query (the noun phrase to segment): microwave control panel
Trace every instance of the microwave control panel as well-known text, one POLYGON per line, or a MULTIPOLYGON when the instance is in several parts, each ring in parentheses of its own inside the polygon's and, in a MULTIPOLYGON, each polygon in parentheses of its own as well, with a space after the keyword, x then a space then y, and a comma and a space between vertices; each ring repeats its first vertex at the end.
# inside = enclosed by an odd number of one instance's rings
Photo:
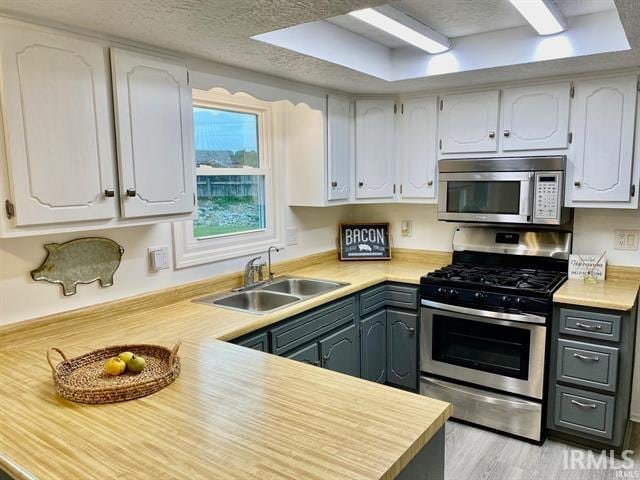
POLYGON ((558 220, 561 206, 562 176, 561 172, 535 172, 535 179, 534 204, 534 220, 541 223, 547 221, 552 222, 558 220))

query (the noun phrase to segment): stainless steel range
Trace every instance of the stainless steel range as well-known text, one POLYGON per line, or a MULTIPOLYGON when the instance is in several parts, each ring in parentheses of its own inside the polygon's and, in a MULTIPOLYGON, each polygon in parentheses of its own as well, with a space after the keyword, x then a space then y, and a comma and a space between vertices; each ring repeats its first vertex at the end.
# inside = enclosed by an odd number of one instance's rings
POLYGON ((547 335, 551 319, 553 294, 566 278, 572 236, 569 232, 516 230, 485 227, 460 227, 454 234, 453 264, 421 277, 421 321, 420 346, 421 393, 454 403, 454 417, 536 441, 543 440, 543 408, 545 397, 545 368, 547 357, 547 335))

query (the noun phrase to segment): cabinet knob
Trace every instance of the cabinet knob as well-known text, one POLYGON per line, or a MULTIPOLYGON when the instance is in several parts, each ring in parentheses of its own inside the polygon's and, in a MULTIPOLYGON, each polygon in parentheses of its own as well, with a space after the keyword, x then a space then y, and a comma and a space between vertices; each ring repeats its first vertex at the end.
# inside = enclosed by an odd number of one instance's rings
POLYGON ((427 183, 428 186, 432 186, 434 182, 432 181, 434 180, 429 180, 427 183))
POLYGON ((329 355, 323 355, 321 361, 321 366, 326 366, 327 363, 330 358, 329 355))
POLYGON ((364 183, 362 182, 358 182, 358 185, 361 189, 364 185, 364 183))
POLYGON ((574 181, 574 185, 575 187, 579 187, 581 186, 581 182, 579 181, 574 181))
POLYGON ((320 365, 320 361, 318 360, 310 362, 313 364, 311 365, 318 366, 320 365))
POLYGON ((504 130, 504 135, 505 137, 509 137, 510 135, 510 130, 506 129, 508 130, 504 130))
POLYGON ((415 328, 411 327, 408 330, 410 336, 413 336, 415 333, 415 328))
POLYGON ((489 135, 488 133, 489 138, 495 138, 495 131, 489 131, 489 135))
POLYGON ((332 181, 331 184, 332 187, 335 188, 338 186, 338 182, 336 181, 332 181))
POLYGON ((115 192, 114 189, 105 189, 104 194, 105 197, 109 197, 110 198, 115 196, 115 192))
POLYGON ((130 197, 135 197, 136 195, 136 190, 134 189, 127 189, 126 192, 127 196, 130 197))

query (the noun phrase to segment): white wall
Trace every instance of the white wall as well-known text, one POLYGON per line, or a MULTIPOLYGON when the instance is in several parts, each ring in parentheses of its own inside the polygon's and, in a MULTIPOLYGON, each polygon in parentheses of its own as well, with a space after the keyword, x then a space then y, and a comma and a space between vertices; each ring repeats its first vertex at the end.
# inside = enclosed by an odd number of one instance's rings
MULTIPOLYGON (((0 324, 10 323, 135 295, 221 274, 241 270, 247 258, 241 258, 179 270, 168 269, 157 272, 149 272, 146 247, 168 245, 171 253, 173 248, 170 222, 145 227, 130 227, 92 232, 75 233, 13 239, 0 239, 0 324), (28 273, 39 265, 46 255, 43 245, 52 242, 62 242, 83 236, 104 236, 112 239, 124 247, 125 251, 121 264, 115 275, 113 287, 102 288, 96 283, 78 286, 77 294, 69 297, 63 297, 60 286, 44 282, 34 282, 28 273)), ((273 255, 274 262, 285 259, 328 250, 334 248, 337 235, 337 225, 342 221, 348 221, 350 213, 348 207, 334 207, 325 209, 301 208, 287 209, 287 227, 298 227, 298 245, 286 247, 282 252, 273 255)))

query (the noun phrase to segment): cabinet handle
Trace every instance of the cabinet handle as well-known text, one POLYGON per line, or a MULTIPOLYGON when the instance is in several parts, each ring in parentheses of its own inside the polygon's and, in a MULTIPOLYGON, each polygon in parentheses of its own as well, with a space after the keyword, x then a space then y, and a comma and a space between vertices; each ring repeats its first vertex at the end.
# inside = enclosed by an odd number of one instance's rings
POLYGON ((358 185, 361 189, 364 185, 364 183, 362 182, 358 182, 358 185))
POLYGON ((504 129, 504 135, 505 137, 509 137, 510 135, 510 130, 506 129, 505 131, 504 129))
POLYGON ((574 353, 574 357, 585 361, 599 361, 599 357, 595 356, 586 356, 576 353, 574 353))
POLYGON ((575 326, 582 329, 591 330, 601 330, 602 326, 600 325, 590 325, 579 322, 576 322, 575 326))
POLYGON ((112 189, 105 189, 104 194, 104 196, 110 198, 115 196, 115 191, 112 189))
POLYGON ((433 184, 433 180, 429 180, 427 183, 428 186, 432 186, 433 184))
POLYGON ((310 362, 313 364, 311 365, 318 366, 320 365, 320 361, 318 360, 310 362))
POLYGON ((336 188, 338 186, 338 182, 336 181, 332 181, 331 184, 332 188, 336 188))
POLYGON ((330 357, 329 355, 323 355, 321 360, 321 364, 320 365, 324 367, 327 363, 329 361, 330 357))
POLYGON ((586 404, 575 400, 571 400, 571 403, 579 407, 583 408, 596 409, 598 405, 594 404, 586 404))
POLYGON ((488 133, 489 138, 495 138, 495 131, 489 131, 489 135, 488 133))
POLYGON ((413 336, 415 333, 415 328, 411 327, 408 330, 410 336, 413 336))
POLYGON ((581 182, 579 181, 574 181, 574 185, 575 187, 579 187, 581 186, 581 182))
POLYGON ((129 197, 135 197, 136 195, 136 190, 134 189, 127 189, 126 191, 126 195, 129 197))

